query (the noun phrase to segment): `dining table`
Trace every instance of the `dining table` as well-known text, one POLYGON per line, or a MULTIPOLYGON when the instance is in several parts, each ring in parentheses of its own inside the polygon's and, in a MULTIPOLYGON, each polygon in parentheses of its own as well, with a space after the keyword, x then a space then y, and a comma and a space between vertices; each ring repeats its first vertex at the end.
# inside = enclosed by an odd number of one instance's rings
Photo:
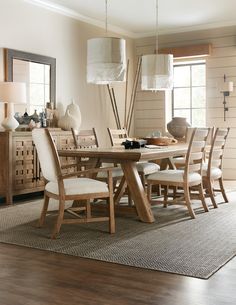
POLYGON ((136 167, 136 162, 161 160, 160 165, 160 170, 164 169, 167 165, 172 166, 171 159, 176 156, 186 154, 188 146, 186 143, 180 143, 168 146, 160 146, 149 148, 125 149, 122 145, 121 147, 95 148, 65 149, 57 151, 60 157, 92 158, 96 160, 95 164, 100 164, 100 162, 120 164, 121 167, 124 173, 124 178, 127 184, 139 218, 142 222, 151 223, 155 221, 155 219, 145 191, 136 167))

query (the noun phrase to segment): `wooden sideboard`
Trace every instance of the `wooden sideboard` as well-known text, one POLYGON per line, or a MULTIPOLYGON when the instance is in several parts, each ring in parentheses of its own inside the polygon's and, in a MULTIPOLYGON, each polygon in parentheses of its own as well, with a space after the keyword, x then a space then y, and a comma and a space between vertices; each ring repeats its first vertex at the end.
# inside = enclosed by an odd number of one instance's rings
MULTIPOLYGON (((32 140, 32 136, 30 131, 17 131, 13 132, 3 131, 0 134, 0 196, 6 198, 6 204, 12 204, 13 200, 13 196, 23 194, 38 192, 44 190, 44 181, 41 172, 36 150, 32 140)), ((51 132, 58 149, 66 149, 74 147, 73 137, 70 131, 52 130, 51 132)), ((61 160, 62 165, 70 163, 75 163, 75 158, 62 157, 61 160)))

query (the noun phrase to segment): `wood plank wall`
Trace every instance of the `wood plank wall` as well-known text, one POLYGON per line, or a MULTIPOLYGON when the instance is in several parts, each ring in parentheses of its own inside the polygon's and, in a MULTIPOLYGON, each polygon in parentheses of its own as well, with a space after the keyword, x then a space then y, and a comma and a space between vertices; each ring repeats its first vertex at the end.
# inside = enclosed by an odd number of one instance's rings
MULTIPOLYGON (((229 179, 236 179, 236 27, 225 27, 227 28, 214 29, 202 31, 190 32, 168 35, 163 35, 159 37, 159 48, 199 44, 208 43, 212 43, 212 55, 206 59, 206 83, 207 89, 206 93, 207 103, 207 125, 218 127, 229 127, 231 128, 225 151, 224 160, 224 178, 229 179), (234 82, 234 91, 226 99, 229 110, 226 114, 226 121, 223 120, 223 96, 219 90, 220 84, 223 80, 224 73, 228 80, 234 82)), ((140 90, 140 83, 139 85, 135 102, 134 125, 134 134, 138 136, 145 136, 155 130, 166 131, 165 110, 165 92, 159 92, 157 93, 140 90)), ((150 37, 136 40, 136 56, 154 53, 155 45, 155 37, 150 37)))

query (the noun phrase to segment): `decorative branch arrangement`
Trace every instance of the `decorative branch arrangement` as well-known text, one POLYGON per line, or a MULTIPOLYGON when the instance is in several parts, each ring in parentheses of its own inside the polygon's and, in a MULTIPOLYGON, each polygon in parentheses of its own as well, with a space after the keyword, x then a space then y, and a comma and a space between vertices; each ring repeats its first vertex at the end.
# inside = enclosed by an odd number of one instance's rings
POLYGON ((134 106, 136 95, 138 83, 139 78, 141 69, 141 57, 139 57, 138 60, 135 76, 130 99, 128 112, 127 113, 128 99, 128 80, 129 64, 129 60, 127 63, 127 75, 126 79, 125 98, 125 103, 124 122, 124 126, 121 126, 121 123, 119 114, 115 95, 114 88, 112 87, 108 84, 107 87, 108 90, 111 103, 113 112, 115 118, 117 129, 122 129, 122 128, 126 129, 128 134, 129 134, 131 126, 134 109, 134 106))

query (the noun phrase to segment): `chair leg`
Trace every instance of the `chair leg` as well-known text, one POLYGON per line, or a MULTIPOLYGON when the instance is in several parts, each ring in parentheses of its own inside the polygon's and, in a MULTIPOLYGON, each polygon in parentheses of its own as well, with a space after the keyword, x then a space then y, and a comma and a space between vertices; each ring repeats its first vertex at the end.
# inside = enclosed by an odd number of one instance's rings
POLYGON ((168 204, 168 194, 169 186, 166 185, 162 188, 164 188, 164 197, 163 202, 164 200, 163 207, 166 208, 168 204))
POLYGON ((219 184, 221 192, 225 202, 229 202, 224 188, 223 181, 222 177, 220 178, 219 179, 219 184))
POLYGON ((119 205, 120 203, 120 201, 127 187, 127 185, 126 181, 124 177, 123 176, 115 192, 114 199, 114 203, 115 205, 119 205))
POLYGON ((215 207, 213 208, 218 208, 218 206, 215 200, 214 192, 213 189, 211 181, 208 179, 206 181, 206 187, 210 197, 213 205, 215 207))
POLYGON ((192 206, 190 198, 189 187, 186 185, 183 186, 184 191, 184 195, 186 204, 190 215, 192 219, 196 218, 194 211, 192 208, 192 206))
POLYGON ((141 181, 143 185, 143 187, 146 193, 146 179, 144 173, 139 173, 141 180, 141 181))
POLYGON ((110 195, 109 198, 108 202, 109 212, 109 230, 110 234, 114 234, 115 232, 115 219, 114 208, 114 204, 113 195, 110 195))
POLYGON ((91 218, 91 208, 90 199, 86 200, 86 216, 87 220, 89 218, 91 218))
POLYGON ((65 200, 60 199, 59 202, 59 208, 57 220, 55 224, 54 229, 51 236, 52 239, 55 239, 57 234, 59 233, 63 220, 64 216, 65 202, 65 200))
POLYGON ((202 184, 201 183, 198 187, 199 195, 201 201, 205 212, 209 212, 209 209, 206 203, 204 193, 202 184))
POLYGON ((147 195, 149 203, 151 203, 151 199, 152 189, 152 184, 149 184, 148 182, 147 189, 147 195))
POLYGON ((39 228, 43 226, 45 219, 48 208, 49 201, 49 197, 46 195, 44 195, 44 200, 43 209, 42 209, 40 218, 38 222, 37 227, 39 227, 39 228))

